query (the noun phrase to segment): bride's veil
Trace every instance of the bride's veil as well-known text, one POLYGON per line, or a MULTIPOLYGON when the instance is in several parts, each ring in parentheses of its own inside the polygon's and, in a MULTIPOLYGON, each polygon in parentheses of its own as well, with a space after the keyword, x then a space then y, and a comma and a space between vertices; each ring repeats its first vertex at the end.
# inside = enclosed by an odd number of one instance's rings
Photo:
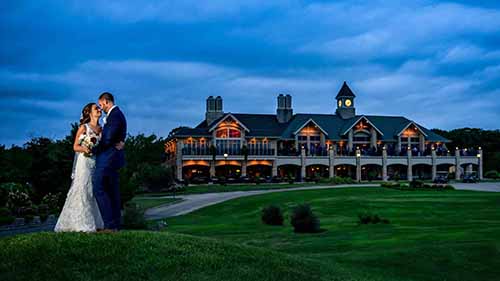
POLYGON ((71 175, 71 179, 74 180, 75 176, 76 165, 78 154, 76 153, 74 153, 74 158, 73 162, 71 175))

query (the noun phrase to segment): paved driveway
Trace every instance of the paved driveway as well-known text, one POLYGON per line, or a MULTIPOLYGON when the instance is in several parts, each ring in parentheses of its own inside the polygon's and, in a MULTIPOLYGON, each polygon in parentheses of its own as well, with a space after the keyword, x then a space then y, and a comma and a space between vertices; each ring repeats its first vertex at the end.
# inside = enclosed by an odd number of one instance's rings
POLYGON ((496 192, 500 192, 500 182, 482 182, 480 183, 452 183, 452 184, 456 189, 463 190, 483 191, 496 192))
POLYGON ((187 195, 177 196, 177 198, 181 198, 184 200, 179 203, 148 209, 145 214, 146 219, 151 220, 172 217, 189 213, 202 208, 229 200, 242 197, 277 192, 283 192, 299 190, 321 189, 342 188, 357 186, 379 186, 376 184, 358 184, 354 185, 346 185, 324 186, 316 186, 292 188, 283 189, 265 190, 243 191, 212 193, 187 195))

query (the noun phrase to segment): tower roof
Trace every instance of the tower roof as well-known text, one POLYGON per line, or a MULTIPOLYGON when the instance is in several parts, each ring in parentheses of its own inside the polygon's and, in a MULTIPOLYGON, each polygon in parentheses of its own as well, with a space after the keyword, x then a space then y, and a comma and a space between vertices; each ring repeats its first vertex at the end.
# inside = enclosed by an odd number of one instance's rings
POLYGON ((344 81, 342 86, 337 95, 336 98, 337 99, 341 97, 355 97, 354 93, 352 91, 347 84, 346 81, 344 81))

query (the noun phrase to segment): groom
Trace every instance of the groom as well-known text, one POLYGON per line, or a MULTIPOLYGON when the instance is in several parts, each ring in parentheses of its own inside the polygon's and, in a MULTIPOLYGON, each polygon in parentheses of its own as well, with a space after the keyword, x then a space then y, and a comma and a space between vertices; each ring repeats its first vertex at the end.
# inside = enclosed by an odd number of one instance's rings
POLYGON ((121 207, 119 187, 119 169, 125 165, 124 150, 119 150, 114 146, 118 143, 125 141, 127 126, 125 116, 115 104, 113 94, 104 91, 99 97, 98 102, 101 108, 106 114, 100 143, 94 150, 96 157, 96 167, 93 179, 93 191, 99 207, 104 224, 104 232, 111 232, 118 231, 120 227, 121 213, 121 207))

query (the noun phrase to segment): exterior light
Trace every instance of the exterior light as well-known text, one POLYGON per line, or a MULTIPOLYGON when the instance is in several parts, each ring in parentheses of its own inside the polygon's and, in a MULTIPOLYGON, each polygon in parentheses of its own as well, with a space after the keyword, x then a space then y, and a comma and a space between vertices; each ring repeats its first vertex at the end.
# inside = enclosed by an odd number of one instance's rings
POLYGON ((359 152, 360 151, 356 152, 356 157, 359 158, 361 157, 361 153, 359 152))
POLYGON ((433 146, 431 146, 431 150, 435 150, 435 147, 433 146))
POLYGON ((459 150, 459 147, 456 147, 456 150, 459 150))
POLYGON ((384 145, 382 149, 385 150, 386 150, 386 146, 384 145))
POLYGON ((480 147, 477 149, 482 150, 482 148, 480 147))
POLYGON ((225 153, 223 154, 224 158, 227 158, 229 156, 227 155, 229 154, 225 153))
POLYGON ((477 155, 477 158, 480 158, 481 156, 481 154, 479 152, 477 155))

